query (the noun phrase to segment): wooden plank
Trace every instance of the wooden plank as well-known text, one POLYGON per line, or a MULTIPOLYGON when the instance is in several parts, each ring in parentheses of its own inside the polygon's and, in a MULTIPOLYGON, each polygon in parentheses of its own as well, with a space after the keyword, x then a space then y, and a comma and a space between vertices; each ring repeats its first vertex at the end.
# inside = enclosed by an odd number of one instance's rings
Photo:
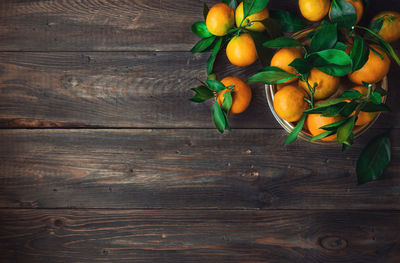
POLYGON ((317 145, 301 142, 285 147, 281 144, 287 134, 282 130, 234 130, 231 134, 219 135, 215 130, 122 130, 0 130, 0 207, 23 208, 182 208, 201 209, 205 208, 228 209, 400 209, 400 167, 399 128, 392 131, 392 161, 382 180, 357 187, 354 168, 361 149, 370 138, 383 131, 373 129, 343 154, 339 147, 317 145))
MULTIPOLYGON (((196 104, 188 100, 194 93, 189 89, 197 86, 199 82, 192 78, 206 79, 205 66, 207 55, 193 55, 188 52, 81 52, 48 53, 36 52, 0 52, 0 127, 129 127, 196 128, 212 128, 210 104, 196 104)), ((268 108, 262 84, 252 84, 253 92, 253 102, 245 113, 229 117, 233 128, 279 128, 268 108)), ((256 65, 244 69, 233 66, 228 63, 223 53, 218 59, 216 69, 220 78, 230 75, 235 75, 246 79, 259 70, 256 65)), ((395 88, 395 83, 400 81, 400 68, 393 66, 389 78, 389 103, 395 113, 400 111, 400 105, 394 101, 400 96, 400 90, 395 88)), ((379 121, 376 127, 399 127, 400 115, 391 112, 379 121)))
POLYGON ((0 262, 122 262, 169 262, 173 263, 188 262, 289 262, 297 263, 338 262, 345 263, 400 262, 400 242, 399 238, 400 218, 399 211, 386 212, 356 211, 222 211, 176 210, 172 212, 163 210, 39 210, 32 209, 21 210, 8 209, 0 211, 0 222, 2 226, 0 230, 0 262))
MULTIPOLYGON (((190 25, 195 22, 203 20, 202 12, 203 1, 197 1, 177 0, 173 1, 121 0, 104 1, 98 0, 58 0, 54 1, 38 0, 26 0, 22 1, 8 0, 1 0, 0 5, 0 50, 5 51, 132 51, 161 51, 187 51, 199 40, 190 30, 190 25)), ((368 24, 371 18, 380 11, 387 10, 400 10, 400 3, 396 0, 386 0, 384 1, 370 1, 370 8, 362 22, 368 24)), ((299 13, 297 0, 270 1, 269 9, 284 9, 299 13)), ((206 1, 210 6, 220 1, 206 1)))

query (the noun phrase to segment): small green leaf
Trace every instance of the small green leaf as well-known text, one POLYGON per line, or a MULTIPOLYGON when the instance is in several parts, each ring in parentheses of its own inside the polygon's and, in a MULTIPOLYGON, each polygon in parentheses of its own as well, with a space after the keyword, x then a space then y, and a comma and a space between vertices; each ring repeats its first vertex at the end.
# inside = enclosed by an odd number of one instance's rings
POLYGON ((333 48, 337 42, 338 38, 338 32, 337 24, 324 23, 316 32, 312 38, 310 44, 310 50, 311 52, 315 52, 319 51, 333 48))
POLYGON ((336 131, 338 127, 345 123, 348 120, 344 119, 341 119, 343 120, 340 120, 336 122, 320 127, 322 129, 329 131, 336 131))
POLYGON ((312 137, 309 141, 311 142, 322 139, 331 135, 335 133, 334 131, 328 131, 324 132, 316 136, 312 137))
POLYGON ((339 41, 335 44, 334 48, 337 49, 344 51, 347 49, 348 45, 347 45, 344 43, 339 41))
POLYGON ((207 69, 207 74, 211 74, 213 71, 214 64, 218 53, 221 47, 221 46, 223 39, 222 37, 218 37, 216 42, 214 46, 211 54, 208 60, 207 61, 206 65, 207 69))
POLYGON ((212 110, 212 118, 215 125, 215 126, 220 133, 223 133, 226 127, 226 122, 224 114, 217 101, 215 101, 212 110))
POLYGON ((291 33, 299 31, 305 28, 305 25, 301 19, 295 15, 287 11, 281 10, 270 11, 270 16, 278 22, 283 32, 291 33))
POLYGON ((334 98, 336 99, 331 99, 320 102, 317 104, 318 108, 326 107, 328 106, 335 105, 341 103, 346 99, 342 98, 334 98))
POLYGON ((355 110, 359 104, 360 103, 354 102, 356 101, 352 101, 348 103, 341 108, 340 113, 341 116, 346 118, 350 116, 355 110))
POLYGON ((355 116, 350 117, 352 118, 347 119, 347 121, 338 128, 337 133, 337 140, 339 144, 341 144, 345 142, 351 134, 355 124, 355 116))
POLYGON ((284 142, 284 146, 285 145, 289 144, 295 141, 298 135, 302 129, 304 125, 305 121, 307 115, 305 114, 304 114, 301 119, 297 124, 296 126, 289 135, 284 142))
POLYGON ((206 80, 206 82, 209 88, 210 89, 214 91, 220 91, 226 89, 225 85, 219 81, 215 80, 206 80))
POLYGON ((354 140, 354 134, 353 131, 345 142, 343 142, 342 147, 342 152, 344 151, 353 144, 354 140))
POLYGON ((360 36, 355 36, 354 38, 354 42, 353 46, 351 50, 350 56, 352 60, 353 64, 352 69, 353 72, 358 70, 362 68, 368 60, 370 50, 368 45, 363 38, 359 37, 360 36))
POLYGON ((244 19, 249 16, 253 14, 257 13, 263 10, 268 4, 269 0, 244 0, 243 3, 244 3, 243 6, 244 19))
POLYGON ((249 78, 247 82, 263 82, 267 84, 279 84, 287 81, 294 78, 299 78, 296 75, 286 72, 279 68, 275 67, 265 67, 262 72, 257 73, 249 78))
POLYGON ((350 57, 344 51, 336 49, 328 49, 311 54, 309 58, 313 62, 314 66, 318 68, 321 71, 327 74, 334 76, 344 76, 351 72, 352 68, 352 61, 350 57))
POLYGON ((237 1, 235 0, 222 0, 222 2, 230 6, 233 10, 234 11, 235 11, 238 5, 237 1))
POLYGON ((276 48, 291 47, 302 46, 302 43, 291 37, 283 36, 266 42, 262 45, 269 48, 276 48))
POLYGON ((203 6, 203 14, 204 20, 206 20, 209 10, 209 9, 206 3, 204 1, 203 6))
POLYGON ((226 124, 226 128, 230 133, 232 131, 230 126, 227 114, 224 112, 223 112, 225 119, 226 124))
POLYGON ((391 158, 391 145, 389 137, 385 133, 384 135, 380 135, 373 139, 363 150, 358 159, 356 169, 357 177, 359 185, 375 180, 379 179, 382 175, 384 171, 388 166, 390 162, 391 158))
MULTIPOLYGON (((348 103, 344 102, 332 102, 332 105, 329 105, 321 107, 319 105, 321 103, 318 103, 318 105, 319 106, 305 111, 303 112, 310 114, 321 114, 322 116, 329 117, 339 116, 341 109, 348 103)), ((333 100, 328 100, 330 101, 337 100, 335 99, 331 99, 333 100)), ((327 101, 323 102, 326 103, 327 101)))
POLYGON ((205 22, 203 21, 202 21, 194 23, 191 27, 191 31, 198 36, 202 38, 207 38, 213 36, 208 30, 205 22))
POLYGON ((385 17, 383 16, 381 17, 380 18, 373 21, 371 23, 369 27, 373 32, 377 33, 381 30, 385 17))
POLYGON ((298 73, 303 75, 308 73, 311 71, 312 67, 312 66, 306 59, 302 58, 296 58, 296 59, 292 61, 289 65, 290 66, 294 68, 295 68, 298 73))
POLYGON ((216 36, 212 36, 212 37, 202 39, 196 43, 196 44, 191 50, 192 53, 197 53, 206 51, 213 43, 216 38, 216 36))
POLYGON ((382 97, 380 93, 374 91, 374 92, 371 93, 370 99, 372 103, 377 104, 381 104, 382 102, 382 97))
POLYGON ((279 24, 275 19, 271 18, 268 18, 260 22, 265 26, 267 32, 271 39, 274 39, 282 36, 282 33, 281 28, 279 24))
POLYGON ((224 112, 229 113, 232 105, 232 96, 231 91, 230 91, 223 93, 223 97, 222 108, 224 112))
POLYGON ((391 112, 391 110, 387 105, 382 103, 380 104, 375 104, 371 102, 367 102, 365 106, 361 108, 361 111, 366 112, 391 112))
POLYGON ((344 0, 333 0, 331 6, 330 14, 330 18, 333 23, 337 23, 339 27, 344 28, 350 28, 356 23, 357 17, 356 11, 354 7, 351 3, 344 0))
POLYGON ((213 74, 209 74, 207 77, 207 80, 217 80, 217 77, 215 73, 211 73, 213 74))
POLYGON ((342 95, 341 98, 350 99, 358 99, 362 97, 362 95, 359 91, 350 89, 351 90, 345 90, 342 95))
POLYGON ((272 50, 268 48, 264 47, 262 43, 266 41, 267 37, 263 34, 260 32, 249 31, 249 33, 252 38, 256 48, 258 58, 260 62, 263 67, 270 64, 270 62, 273 56, 273 50, 272 50))
POLYGON ((199 86, 195 88, 190 89, 196 92, 196 95, 190 99, 191 101, 196 102, 198 103, 203 102, 214 97, 214 95, 212 91, 211 90, 204 86, 199 86))

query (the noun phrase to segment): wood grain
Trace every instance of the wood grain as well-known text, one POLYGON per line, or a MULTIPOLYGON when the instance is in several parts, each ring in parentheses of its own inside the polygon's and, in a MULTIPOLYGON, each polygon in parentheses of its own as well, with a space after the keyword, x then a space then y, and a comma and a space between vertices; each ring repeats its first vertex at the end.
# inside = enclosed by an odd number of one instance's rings
MULTIPOLYGON (((75 52, 48 53, 36 52, 0 52, 0 127, 104 127, 213 128, 211 117, 210 103, 198 104, 188 101, 193 94, 190 88, 198 86, 199 82, 193 78, 205 79, 205 65, 208 55, 193 55, 188 52, 75 52)), ((279 128, 268 107, 262 84, 252 84, 253 92, 252 104, 244 114, 230 116, 232 128, 279 128)), ((393 66, 389 78, 390 91, 388 104, 393 108, 393 113, 388 113, 378 122, 376 127, 400 127, 400 116, 396 113, 400 111, 400 105, 394 101, 400 96, 400 90, 395 88, 395 83, 400 81, 400 68, 393 66)), ((217 61, 216 71, 220 79, 231 74, 246 79, 259 70, 256 65, 244 69, 233 66, 228 63, 223 53, 217 61)))
MULTIPOLYGON (((40 0, 1 0, 0 5, 0 51, 178 51, 188 51, 199 39, 190 32, 190 25, 195 22, 203 20, 202 13, 203 1, 176 0, 172 1, 160 0, 156 1, 140 0, 59 0, 52 1, 40 0)), ((370 1, 370 8, 366 13, 362 22, 368 24, 372 16, 380 11, 400 9, 400 2, 396 0, 386 0, 384 1, 370 1)), ((271 1, 269 9, 281 9, 299 13, 297 1, 271 1)), ((211 6, 220 1, 205 1, 211 6)))
POLYGON ((287 147, 281 145, 287 134, 282 130, 237 130, 222 136, 213 130, 159 130, 4 130, 0 131, 0 207, 27 208, 124 208, 263 209, 400 209, 400 166, 399 129, 392 130, 392 161, 382 180, 357 187, 354 168, 361 149, 372 136, 382 131, 373 129, 347 152, 342 153, 339 147, 314 145, 301 141, 287 147))
POLYGON ((253 262, 334 263, 338 262, 345 263, 399 262, 400 258, 399 242, 400 212, 334 211, 212 211, 196 211, 178 210, 172 211, 142 210, 20 210, 0 210, 0 262, 104 262, 200 262, 253 262))

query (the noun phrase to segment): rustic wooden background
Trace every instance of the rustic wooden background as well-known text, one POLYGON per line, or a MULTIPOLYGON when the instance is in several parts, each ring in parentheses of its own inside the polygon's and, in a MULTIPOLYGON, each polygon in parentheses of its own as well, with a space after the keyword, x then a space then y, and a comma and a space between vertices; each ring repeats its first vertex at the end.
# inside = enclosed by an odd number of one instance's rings
MULTIPOLYGON (((338 262, 343 263, 400 262, 400 127, 399 123, 400 69, 393 66, 389 76, 389 104, 394 111, 382 117, 370 132, 343 154, 338 147, 312 145, 301 141, 282 147, 286 134, 277 124, 267 107, 262 85, 252 85, 254 96, 251 106, 245 113, 232 118, 233 133, 219 135, 211 125, 210 104, 198 105, 188 101, 196 84, 192 77, 204 78, 207 54, 192 54, 188 51, 198 39, 189 30, 191 24, 202 19, 202 0, 153 1, 135 0, 0 0, 0 262, 172 262, 338 262), (357 187, 354 167, 359 154, 368 139, 390 128, 393 147, 392 162, 382 180, 357 187)), ((228 65, 223 54, 217 60, 216 71, 220 77, 234 74, 246 78, 258 70, 256 66, 243 69, 228 65)), ((400 10, 399 0, 371 1, 371 7, 363 21, 367 21, 380 10, 400 10)), ((270 8, 298 11, 297 0, 271 0, 270 8)), ((217 1, 206 1, 210 6, 217 1)), ((400 51, 399 42, 394 46, 400 51)))

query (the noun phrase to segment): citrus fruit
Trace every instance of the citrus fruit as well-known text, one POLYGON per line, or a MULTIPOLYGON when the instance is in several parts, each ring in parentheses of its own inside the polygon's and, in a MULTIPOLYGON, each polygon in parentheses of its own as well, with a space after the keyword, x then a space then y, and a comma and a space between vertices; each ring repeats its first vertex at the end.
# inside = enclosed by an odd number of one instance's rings
POLYGON ((311 21, 318 21, 320 20, 328 14, 330 7, 330 0, 300 0, 298 1, 300 9, 300 10, 303 16, 307 19, 311 21))
MULTIPOLYGON (((352 4, 356 12, 357 18, 357 19, 355 24, 359 24, 358 23, 361 19, 364 11, 364 7, 362 1, 363 0, 344 0, 352 4)), ((331 14, 331 8, 329 11, 329 18, 331 18, 330 12, 331 14)))
MULTIPOLYGON (((326 130, 322 129, 320 129, 320 127, 337 122, 338 121, 342 118, 338 116, 334 117, 325 117, 319 114, 308 114, 306 122, 308 129, 312 135, 314 137, 322 133, 326 132, 326 130)), ((332 141, 336 139, 338 135, 334 134, 321 139, 321 140, 326 141, 332 141)))
POLYGON ((210 33, 217 36, 223 36, 227 34, 229 29, 231 29, 234 25, 234 12, 232 8, 228 5, 224 3, 217 3, 210 9, 207 15, 206 20, 206 26, 210 33))
MULTIPOLYGON (((269 12, 267 8, 265 8, 261 11, 252 15, 248 16, 243 22, 244 11, 243 13, 243 2, 241 2, 237 8, 235 13, 236 25, 238 27, 248 24, 247 20, 249 20, 249 24, 250 23, 254 21, 261 21, 266 19, 269 18, 269 12)), ((254 22, 254 24, 245 28, 249 30, 261 32, 266 30, 265 26, 260 22, 254 22)))
MULTIPOLYGON (((339 77, 332 76, 325 73, 321 71, 316 68, 313 68, 310 73, 308 79, 308 81, 311 87, 314 87, 314 84, 317 83, 317 87, 315 88, 314 99, 317 100, 323 99, 327 98, 335 93, 339 87, 340 79, 339 77)), ((299 86, 303 87, 309 94, 309 89, 307 83, 300 80, 299 81, 299 86)))
POLYGON ((303 99, 308 96, 304 90, 296 86, 292 85, 289 85, 282 88, 274 94, 274 98, 273 105, 275 110, 279 117, 289 122, 294 122, 300 120, 303 115, 303 111, 305 111, 308 107, 308 103, 303 99))
POLYGON ((376 20, 382 17, 384 17, 383 23, 381 28, 378 34, 388 42, 393 42, 399 39, 400 37, 400 13, 392 11, 387 11, 380 13, 374 17, 372 21, 376 20))
POLYGON ((257 59, 257 53, 255 45, 253 40, 251 36, 247 33, 243 33, 238 36, 233 37, 229 42, 226 49, 226 53, 228 58, 231 63, 237 66, 247 66, 253 64, 257 59))
MULTIPOLYGON (((302 50, 296 47, 286 47, 288 48, 283 48, 276 52, 271 61, 271 66, 277 67, 287 72, 294 74, 296 74, 296 69, 288 65, 295 59, 298 58, 302 58, 303 56, 302 50)), ((285 82, 285 83, 289 83, 295 81, 296 79, 297 78, 293 78, 285 82)))
MULTIPOLYGON (((359 112, 358 117, 355 123, 356 126, 362 126, 368 123, 373 120, 377 113, 369 112, 361 112, 363 111, 359 112)), ((363 86, 357 86, 351 89, 356 90, 358 91, 365 96, 367 95, 368 91, 369 90, 365 87, 363 86)), ((354 115, 354 111, 353 114, 350 116, 354 115)))
MULTIPOLYGON (((237 77, 229 76, 220 81, 227 87, 234 85, 232 93, 232 104, 231 108, 230 113, 235 114, 241 113, 246 110, 250 103, 252 96, 251 88, 244 81, 237 77)), ((223 99, 224 99, 223 94, 229 91, 231 89, 229 88, 220 92, 217 98, 219 105, 222 105, 223 99)))
POLYGON ((371 84, 376 83, 380 81, 388 74, 390 67, 390 60, 385 51, 377 45, 370 45, 370 51, 368 60, 362 68, 348 75, 350 80, 354 83, 361 85, 363 81, 371 84), (371 49, 372 48, 377 52, 385 58, 383 59, 371 49))

